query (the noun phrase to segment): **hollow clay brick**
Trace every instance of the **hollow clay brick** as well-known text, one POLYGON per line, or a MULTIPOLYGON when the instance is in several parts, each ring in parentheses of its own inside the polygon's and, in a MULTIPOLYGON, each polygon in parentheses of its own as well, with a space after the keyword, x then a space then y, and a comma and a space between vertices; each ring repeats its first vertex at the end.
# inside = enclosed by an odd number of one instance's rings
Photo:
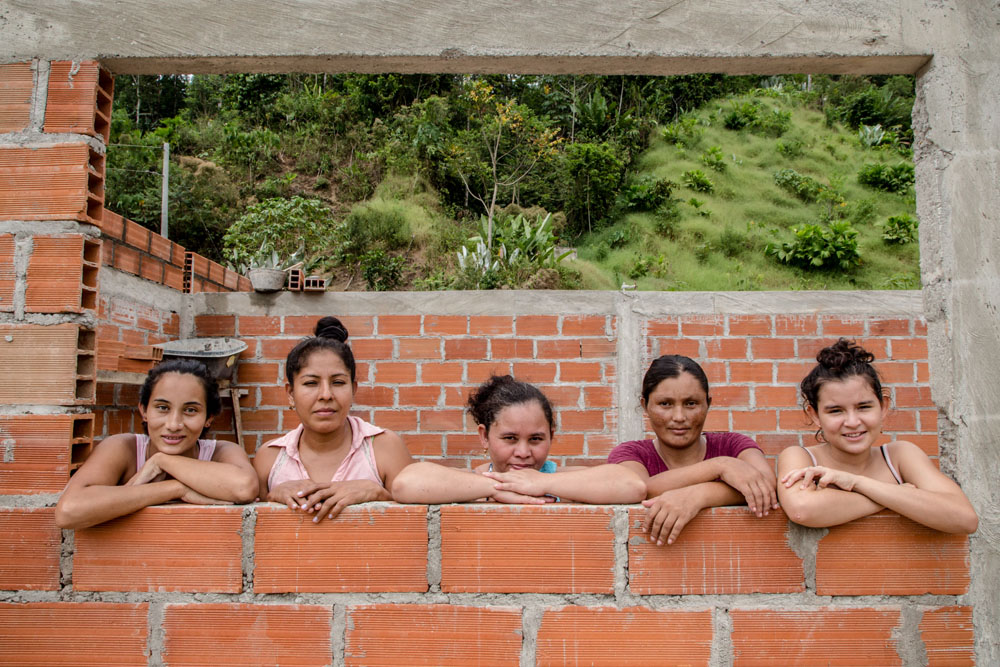
POLYGON ((127 591, 242 592, 241 552, 242 507, 172 505, 146 508, 136 513, 76 532, 73 571, 73 589, 84 591, 127 591))
POLYGON ((0 238, 0 312, 10 312, 14 310, 14 293, 16 285, 16 277, 14 261, 15 247, 14 237, 10 234, 2 234, 0 238))
POLYGON ((21 604, 0 603, 0 665, 63 665, 104 667, 108 665, 147 665, 148 607, 147 603, 59 602, 42 602, 21 604))
POLYGON ((310 592, 423 592, 427 590, 427 541, 426 506, 367 505, 347 507, 335 520, 324 519, 316 525, 306 513, 272 505, 258 507, 255 534, 254 593, 310 592))
POLYGON ((881 595, 964 594, 969 587, 969 541, 967 535, 952 535, 930 529, 890 512, 884 511, 875 515, 830 528, 829 533, 820 540, 816 557, 816 586, 818 595, 881 595), (890 559, 885 554, 894 554, 890 559))
POLYGON ((30 120, 31 100, 34 83, 34 75, 30 62, 0 65, 0 133, 17 132, 26 129, 30 120))
POLYGON ((60 583, 61 532, 54 522, 54 508, 0 508, 0 590, 58 590, 60 583))
POLYGON ((75 62, 57 61, 51 63, 46 101, 44 132, 50 133, 75 133, 98 137, 107 142, 110 128, 110 119, 113 90, 113 79, 109 72, 103 69, 94 61, 75 62))
POLYGON ((69 474, 74 458, 73 451, 86 452, 93 439, 93 416, 88 414, 78 415, 0 415, 0 440, 5 450, 4 460, 0 465, 0 494, 22 494, 57 493, 62 490, 69 478, 69 474))
POLYGON ((93 356, 93 343, 87 343, 87 332, 81 333, 80 327, 74 324, 40 325, 0 325, 0 356, 5 360, 0 366, 0 403, 17 404, 74 405, 88 403, 93 400, 93 383, 95 368, 93 356), (88 380, 91 384, 89 388, 84 385, 88 380), (29 383, 24 378, 32 378, 29 383))
POLYGON ((345 665, 427 665, 464 667, 473 664, 517 667, 520 661, 522 638, 520 609, 507 607, 469 607, 454 605, 374 604, 348 607, 345 643, 345 665))
POLYGON ((733 667, 766 667, 819 664, 852 667, 898 665, 902 663, 895 647, 894 632, 901 622, 898 608, 840 608, 829 607, 812 610, 731 609, 732 627, 733 667))
POLYGON ((655 610, 644 607, 573 607, 545 610, 536 643, 536 662, 538 666, 575 664, 616 666, 623 665, 656 665, 709 664, 713 632, 711 611, 677 611, 655 610))
POLYGON ((164 644, 163 659, 167 665, 297 665, 307 666, 330 664, 332 653, 331 636, 332 610, 329 606, 276 604, 215 604, 170 604, 165 607, 163 619, 164 644))
POLYGON ((100 242, 87 239, 81 235, 61 236, 33 236, 33 248, 29 259, 25 297, 25 311, 37 313, 82 312, 86 309, 92 310, 96 304, 97 270, 99 262, 100 242))
POLYGON ((0 150, 0 219, 35 220, 75 220, 85 222, 97 222, 103 208, 103 165, 98 169, 92 163, 103 164, 103 159, 93 153, 86 143, 68 143, 35 148, 7 147, 0 150))
POLYGON ((974 650, 974 629, 971 606, 948 606, 924 611, 920 626, 920 633, 926 649, 929 667, 971 665, 975 663, 974 650))
POLYGON ((441 506, 441 590, 447 592, 562 593, 613 593, 614 535, 611 527, 612 511, 607 507, 565 506, 517 506, 512 508, 466 505, 441 506))
POLYGON ((642 530, 645 508, 629 508, 629 587, 633 593, 643 595, 655 594, 686 595, 756 593, 788 593, 804 591, 805 583, 802 561, 790 548, 787 537, 788 521, 783 512, 777 510, 762 518, 751 515, 746 508, 728 508, 703 509, 684 529, 672 545, 656 546, 642 530))

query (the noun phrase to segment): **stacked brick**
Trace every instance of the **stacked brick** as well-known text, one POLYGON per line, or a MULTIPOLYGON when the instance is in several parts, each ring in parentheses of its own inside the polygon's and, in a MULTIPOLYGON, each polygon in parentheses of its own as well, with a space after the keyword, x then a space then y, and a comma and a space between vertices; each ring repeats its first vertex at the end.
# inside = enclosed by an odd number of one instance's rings
POLYGON ((82 634, 105 660, 109 651, 158 665, 179 662, 317 664, 469 664, 470 655, 487 664, 851 664, 972 664, 972 609, 961 601, 969 586, 968 537, 934 533, 888 511, 828 530, 793 527, 780 511, 761 521, 740 508, 718 508, 701 513, 671 547, 654 547, 640 535, 639 507, 557 505, 537 507, 490 505, 412 506, 379 503, 348 508, 337 521, 318 524, 286 508, 264 503, 247 507, 157 507, 76 533, 71 558, 60 563, 63 545, 49 509, 0 508, 0 589, 32 593, 29 602, 0 602, 0 640, 5 656, 32 656, 37 663, 65 660, 82 634), (912 577, 912 563, 934 564, 912 577))
MULTIPOLYGON (((617 441, 617 423, 625 411, 638 411, 638 393, 622 406, 618 400, 617 318, 613 315, 522 315, 512 316, 390 315, 343 316, 358 364, 359 389, 354 408, 361 417, 400 433, 414 455, 465 467, 481 459, 474 427, 463 409, 469 390, 493 373, 509 373, 540 386, 554 403, 557 425, 552 457, 564 464, 602 462, 617 441)), ((894 406, 885 428, 892 436, 917 442, 932 458, 938 456, 937 413, 929 397, 925 322, 920 317, 865 317, 857 319, 828 315, 691 315, 666 318, 638 317, 644 343, 641 371, 659 354, 681 353, 703 360, 712 385, 713 402, 706 429, 739 431, 754 437, 772 458, 786 446, 811 443, 811 433, 797 399, 797 385, 814 362, 817 350, 842 335, 858 339, 876 354, 894 406)), ((248 344, 237 370, 238 384, 250 391, 242 412, 246 448, 251 452, 266 440, 298 425, 283 390, 285 355, 298 340, 310 333, 322 311, 314 315, 195 315, 194 323, 197 336, 236 336, 248 344)))

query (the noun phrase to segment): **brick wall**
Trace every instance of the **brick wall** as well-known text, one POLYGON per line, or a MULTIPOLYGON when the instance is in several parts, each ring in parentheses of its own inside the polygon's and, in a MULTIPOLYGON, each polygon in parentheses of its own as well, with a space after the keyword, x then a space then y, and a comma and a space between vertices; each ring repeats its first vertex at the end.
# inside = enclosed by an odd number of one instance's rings
POLYGON ((317 524, 284 508, 266 504, 238 507, 159 506, 92 528, 62 535, 53 525, 51 508, 0 508, 0 590, 0 632, 1 664, 85 662, 92 656, 107 665, 109 653, 127 664, 240 664, 280 662, 284 664, 758 664, 972 664, 971 608, 961 601, 969 586, 968 538, 937 533, 887 512, 825 531, 791 525, 780 512, 760 521, 741 508, 719 508, 701 513, 671 547, 653 547, 639 534, 640 511, 633 507, 561 505, 532 507, 478 505, 414 506, 377 503, 349 508, 337 521, 317 524), (84 636, 91 652, 79 649, 84 636))

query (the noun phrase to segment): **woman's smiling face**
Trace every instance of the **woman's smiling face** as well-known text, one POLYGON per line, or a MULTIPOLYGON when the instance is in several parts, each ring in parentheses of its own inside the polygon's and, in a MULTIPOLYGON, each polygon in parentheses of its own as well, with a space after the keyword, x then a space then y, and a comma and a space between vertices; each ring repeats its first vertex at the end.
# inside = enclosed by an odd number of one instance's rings
POLYGON ((166 372, 158 379, 152 389, 148 404, 139 406, 150 439, 157 451, 174 455, 183 454, 192 451, 202 433, 212 422, 207 413, 205 389, 199 377, 186 373, 166 372))
POLYGON ((535 400, 527 402, 510 405, 500 410, 492 424, 487 429, 485 425, 478 426, 480 439, 492 462, 494 471, 503 472, 513 469, 533 468, 538 469, 545 463, 552 443, 552 433, 547 419, 541 405, 535 400))
POLYGON ((709 406, 709 399, 700 381, 693 375, 687 372, 681 372, 678 376, 660 381, 643 404, 651 426, 658 440, 663 446, 674 449, 684 449, 698 442, 704 426, 709 406))
POLYGON ((821 430, 824 438, 832 447, 849 454, 867 453, 881 434, 882 424, 888 411, 888 401, 881 401, 866 379, 860 376, 853 376, 841 381, 835 380, 824 382, 818 392, 817 407, 808 406, 807 414, 821 430))

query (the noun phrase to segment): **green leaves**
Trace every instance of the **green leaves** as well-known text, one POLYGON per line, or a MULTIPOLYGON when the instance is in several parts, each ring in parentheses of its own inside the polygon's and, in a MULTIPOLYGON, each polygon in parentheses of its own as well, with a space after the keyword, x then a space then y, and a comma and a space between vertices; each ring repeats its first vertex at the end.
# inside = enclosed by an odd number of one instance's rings
POLYGON ((815 224, 809 224, 793 229, 795 241, 779 244, 770 242, 765 249, 766 254, 773 256, 780 262, 805 269, 838 269, 844 271, 851 270, 860 263, 857 239, 858 233, 848 221, 830 223, 829 229, 815 224))
POLYGON ((224 254, 227 260, 235 266, 248 265, 255 261, 266 261, 261 257, 276 252, 279 258, 289 257, 301 248, 308 249, 316 247, 329 231, 333 222, 329 209, 320 201, 296 196, 289 199, 272 198, 251 206, 246 211, 227 231, 224 237, 224 254))

